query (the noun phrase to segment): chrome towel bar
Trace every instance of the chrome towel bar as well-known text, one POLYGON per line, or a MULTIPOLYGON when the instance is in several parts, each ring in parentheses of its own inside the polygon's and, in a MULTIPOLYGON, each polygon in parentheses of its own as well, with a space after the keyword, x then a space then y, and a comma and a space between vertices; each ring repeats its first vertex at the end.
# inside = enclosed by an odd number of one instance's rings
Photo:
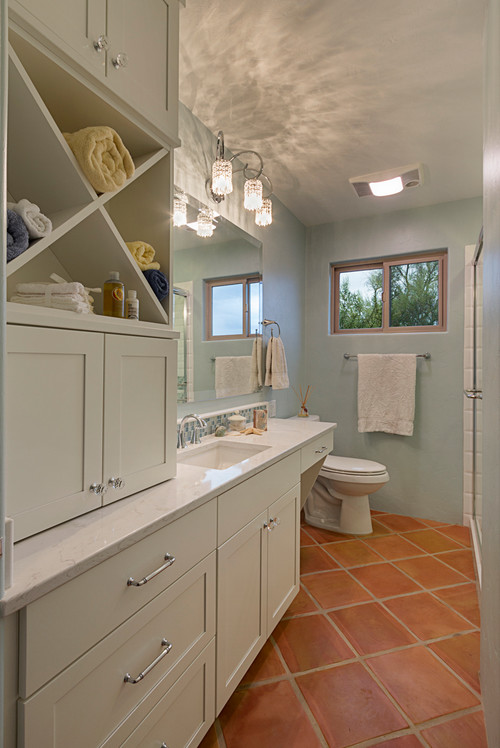
MULTIPOLYGON (((426 359, 430 359, 432 355, 428 352, 421 354, 415 354, 416 357, 421 357, 426 359)), ((356 358, 359 356, 355 354, 344 353, 343 355, 345 359, 349 359, 356 358)))

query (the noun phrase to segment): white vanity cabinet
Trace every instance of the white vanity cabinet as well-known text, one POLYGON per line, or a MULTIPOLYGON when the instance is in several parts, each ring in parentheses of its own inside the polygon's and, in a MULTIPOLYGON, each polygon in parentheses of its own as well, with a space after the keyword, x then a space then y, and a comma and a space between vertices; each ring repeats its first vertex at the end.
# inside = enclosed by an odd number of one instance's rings
POLYGON ((29 605, 20 614, 20 699, 18 707, 18 748, 41 745, 45 748, 75 748, 161 745, 163 740, 169 747, 197 745, 215 718, 214 678, 215 656, 215 589, 216 501, 212 500, 29 605), (126 584, 132 577, 138 585, 126 584), (175 562, 165 562, 166 555, 175 562))
POLYGON ((7 325, 7 397, 6 420, 7 446, 7 514, 14 519, 15 540, 21 539, 174 476, 176 468, 176 340, 16 325, 7 325))
POLYGON ((108 93, 126 103, 167 136, 171 142, 177 141, 178 123, 178 53, 179 11, 178 0, 60 0, 56 2, 49 0, 13 0, 9 4, 9 12, 12 20, 77 65, 79 70, 90 74, 106 87, 108 93))
POLYGON ((295 453, 283 459, 220 496, 218 500, 218 543, 217 644, 217 697, 216 712, 220 712, 255 657, 299 590, 300 474, 300 453, 295 453))

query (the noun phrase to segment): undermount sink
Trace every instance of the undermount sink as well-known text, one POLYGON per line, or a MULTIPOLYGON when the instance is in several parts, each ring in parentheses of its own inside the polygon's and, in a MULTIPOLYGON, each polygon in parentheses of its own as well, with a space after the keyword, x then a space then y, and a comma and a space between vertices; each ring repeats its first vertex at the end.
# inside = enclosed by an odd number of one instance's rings
POLYGON ((178 453, 177 461, 181 463, 212 469, 223 470, 240 463, 269 448, 268 446, 260 445, 229 442, 213 442, 209 444, 192 447, 178 453))

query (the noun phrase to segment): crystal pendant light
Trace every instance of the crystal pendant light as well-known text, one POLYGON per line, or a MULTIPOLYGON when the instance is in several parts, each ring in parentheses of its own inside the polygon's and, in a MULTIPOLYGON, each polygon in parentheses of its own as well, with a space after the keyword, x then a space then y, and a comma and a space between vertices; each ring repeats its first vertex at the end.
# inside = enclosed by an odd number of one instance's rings
POLYGON ((174 211, 173 216, 173 223, 175 227, 180 227, 185 225, 187 221, 187 206, 185 200, 179 197, 175 198, 174 197, 173 206, 174 211))
POLYGON ((208 238, 213 235, 214 227, 212 222, 213 216, 213 212, 209 209, 201 209, 198 214, 197 227, 197 236, 204 238, 208 238))
POLYGON ((226 195, 231 193, 233 189, 232 180, 232 165, 230 161, 223 159, 216 159, 212 166, 212 190, 215 195, 226 195))
POLYGON ((272 222, 272 202, 270 198, 263 198, 262 202, 262 206, 256 211, 255 219, 255 223, 259 226, 269 226, 272 222))
POLYGON ((258 210, 262 204, 262 195, 263 187, 262 183, 259 179, 253 178, 251 179, 247 179, 244 185, 244 205, 245 209, 253 211, 254 210, 258 210))

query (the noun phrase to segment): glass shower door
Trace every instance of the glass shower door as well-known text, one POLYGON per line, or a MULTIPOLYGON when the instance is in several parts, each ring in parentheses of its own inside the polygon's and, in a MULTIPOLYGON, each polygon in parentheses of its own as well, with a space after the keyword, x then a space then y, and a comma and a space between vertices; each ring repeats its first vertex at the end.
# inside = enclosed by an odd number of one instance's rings
POLYGON ((472 388, 465 390, 465 395, 472 401, 472 483, 473 505, 473 521, 477 537, 480 545, 482 540, 482 404, 482 335, 483 289, 483 236, 481 231, 472 262, 473 269, 473 373, 472 388))

